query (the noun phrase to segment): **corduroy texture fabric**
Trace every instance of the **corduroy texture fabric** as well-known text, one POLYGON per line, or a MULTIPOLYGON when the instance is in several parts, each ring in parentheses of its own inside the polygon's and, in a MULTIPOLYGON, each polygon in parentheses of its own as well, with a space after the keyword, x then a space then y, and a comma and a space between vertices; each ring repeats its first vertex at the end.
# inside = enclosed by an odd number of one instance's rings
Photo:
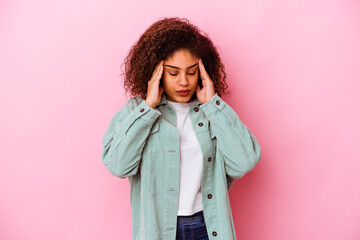
MULTIPOLYGON (((179 147, 179 134, 176 125, 176 115, 171 105, 167 101, 164 93, 160 102, 154 110, 140 97, 132 98, 115 114, 103 138, 102 161, 110 172, 117 177, 124 178, 128 177, 130 185, 130 198, 132 209, 133 224, 132 231, 132 240, 176 240, 179 181, 180 154, 179 147)), ((209 101, 202 105, 197 99, 197 104, 190 107, 190 117, 203 154, 203 170, 201 187, 204 210, 203 210, 209 239, 234 240, 236 236, 228 194, 233 182, 252 170, 261 159, 261 149, 257 140, 231 107, 216 94, 209 101)))

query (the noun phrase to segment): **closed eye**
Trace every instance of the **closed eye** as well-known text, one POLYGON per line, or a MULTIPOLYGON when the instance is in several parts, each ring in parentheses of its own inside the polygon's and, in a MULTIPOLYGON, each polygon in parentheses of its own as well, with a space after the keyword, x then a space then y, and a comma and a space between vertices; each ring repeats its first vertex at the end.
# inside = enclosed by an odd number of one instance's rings
MULTIPOLYGON (((188 73, 188 75, 195 75, 195 71, 194 73, 188 73)), ((175 76, 179 73, 173 74, 170 73, 171 76, 175 76)))
MULTIPOLYGON (((168 73, 172 76, 175 76, 179 74, 177 73, 168 73)), ((190 75, 195 75, 196 72, 192 72, 194 73, 187 73, 190 75)))

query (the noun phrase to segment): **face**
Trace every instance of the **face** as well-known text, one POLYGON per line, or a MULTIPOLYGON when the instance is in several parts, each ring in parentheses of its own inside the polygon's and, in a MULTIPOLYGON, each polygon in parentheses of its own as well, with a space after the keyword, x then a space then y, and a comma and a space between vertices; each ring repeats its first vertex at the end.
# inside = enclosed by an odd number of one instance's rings
POLYGON ((162 82, 166 96, 169 101, 177 102, 181 102, 185 103, 194 100, 193 96, 196 90, 198 83, 198 77, 199 65, 198 67, 199 58, 196 57, 187 50, 180 50, 176 51, 169 57, 164 61, 164 69, 162 82))

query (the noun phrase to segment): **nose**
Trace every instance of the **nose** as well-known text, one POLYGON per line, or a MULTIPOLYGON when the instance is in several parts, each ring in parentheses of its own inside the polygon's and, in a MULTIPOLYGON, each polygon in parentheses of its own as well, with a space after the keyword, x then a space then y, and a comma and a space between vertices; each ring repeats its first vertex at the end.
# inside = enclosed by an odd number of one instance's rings
POLYGON ((187 73, 183 74, 185 73, 181 74, 180 78, 179 83, 181 86, 187 86, 189 84, 186 74, 187 73))

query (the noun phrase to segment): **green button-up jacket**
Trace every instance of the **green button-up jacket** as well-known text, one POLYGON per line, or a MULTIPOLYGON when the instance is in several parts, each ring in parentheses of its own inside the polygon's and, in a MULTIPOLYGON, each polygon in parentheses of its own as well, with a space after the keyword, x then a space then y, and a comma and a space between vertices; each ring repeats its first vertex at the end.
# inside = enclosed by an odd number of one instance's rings
MULTIPOLYGON (((132 98, 113 117, 103 138, 102 161, 110 172, 114 175, 121 178, 128 177, 130 185, 130 199, 132 210, 132 240, 176 240, 176 235, 179 188, 180 166, 179 134, 176 124, 176 113, 163 94, 160 102, 155 109, 148 106, 141 97, 132 98)), ((205 221, 209 239, 220 240, 232 240, 236 238, 228 193, 234 181, 242 177, 248 172, 254 168, 261 158, 260 146, 257 140, 231 107, 216 94, 209 102, 202 104, 197 100, 196 105, 190 107, 190 116, 195 133, 203 154, 203 167, 201 187, 205 221)))

